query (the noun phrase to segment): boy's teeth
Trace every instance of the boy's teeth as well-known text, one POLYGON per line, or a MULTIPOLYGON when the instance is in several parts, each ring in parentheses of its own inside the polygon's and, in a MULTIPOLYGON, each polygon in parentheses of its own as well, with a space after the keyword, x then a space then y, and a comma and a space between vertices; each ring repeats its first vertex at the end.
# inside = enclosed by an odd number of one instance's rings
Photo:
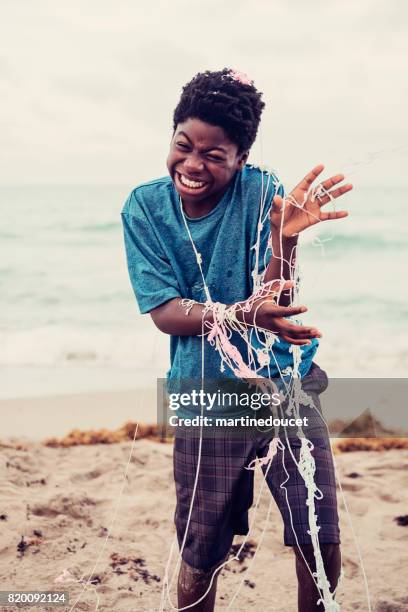
POLYGON ((191 188, 199 188, 201 187, 206 183, 202 182, 198 182, 187 179, 186 177, 181 174, 180 173, 180 178, 182 183, 187 186, 191 188))

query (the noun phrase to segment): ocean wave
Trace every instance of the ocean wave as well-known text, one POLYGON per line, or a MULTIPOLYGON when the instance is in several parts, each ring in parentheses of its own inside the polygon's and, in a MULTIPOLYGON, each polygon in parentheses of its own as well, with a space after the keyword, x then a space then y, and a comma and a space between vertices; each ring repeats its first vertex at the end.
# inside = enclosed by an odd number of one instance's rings
POLYGON ((143 330, 135 328, 99 329, 53 326, 49 325, 25 330, 6 330, 0 331, 0 341, 2 348, 0 355, 0 365, 5 366, 28 365, 60 365, 72 363, 95 364, 108 364, 120 366, 127 366, 145 364, 148 368, 157 363, 162 363, 164 369, 167 368, 168 354, 168 345, 167 338, 154 329, 143 330))
POLYGON ((120 229, 121 226, 119 221, 111 221, 113 222, 97 223, 85 225, 81 227, 78 227, 79 230, 87 232, 102 232, 120 229))
POLYGON ((78 224, 74 224, 67 222, 60 222, 48 225, 46 229, 56 231, 61 231, 64 235, 65 231, 68 235, 73 232, 81 232, 90 233, 94 232, 98 233, 116 231, 120 230, 121 225, 119 220, 108 221, 91 223, 78 224))
POLYGON ((362 250, 367 251, 392 250, 399 251, 408 249, 408 242, 405 235, 388 237, 387 235, 375 234, 366 234, 361 233, 357 234, 339 234, 332 236, 313 237, 307 241, 302 243, 302 249, 309 251, 323 246, 327 254, 342 249, 361 251, 362 250))
POLYGON ((8 277, 13 275, 15 271, 12 267, 3 267, 5 268, 0 268, 0 278, 3 277, 8 277))
POLYGON ((0 239, 5 239, 10 240, 19 238, 20 237, 18 234, 8 231, 3 231, 0 231, 0 239))

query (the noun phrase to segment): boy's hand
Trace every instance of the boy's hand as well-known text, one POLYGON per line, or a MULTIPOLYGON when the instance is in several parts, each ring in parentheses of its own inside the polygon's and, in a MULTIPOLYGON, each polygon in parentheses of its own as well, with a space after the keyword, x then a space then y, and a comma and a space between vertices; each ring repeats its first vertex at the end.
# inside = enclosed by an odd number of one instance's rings
POLYGON ((259 309, 256 316, 256 325, 261 328, 269 330, 276 334, 281 338, 289 343, 297 345, 306 345, 311 343, 311 339, 321 337, 321 333, 316 328, 310 327, 306 327, 294 324, 283 317, 297 315, 307 311, 307 307, 289 307, 279 306, 270 302, 266 302, 259 309))
POLYGON ((324 169, 324 165, 318 165, 298 184, 286 198, 284 210, 282 197, 274 196, 270 214, 271 228, 274 232, 280 234, 281 228, 284 239, 295 236, 305 229, 321 221, 332 220, 346 217, 349 213, 345 210, 326 212, 320 210, 324 205, 353 189, 351 184, 347 184, 331 189, 336 185, 344 180, 344 176, 340 173, 324 181, 313 189, 312 184, 324 169))
MULTIPOLYGON (((271 288, 270 297, 265 296, 256 300, 248 316, 245 316, 245 320, 250 326, 255 325, 260 328, 271 331, 287 342, 297 345, 301 345, 310 344, 312 338, 317 338, 321 337, 321 333, 315 327, 306 327, 294 324, 287 320, 286 317, 302 314, 308 310, 305 306, 280 306, 275 303, 276 294, 271 288)), ((286 281, 283 284, 278 280, 274 288, 279 292, 289 289, 294 286, 292 281, 286 281)))

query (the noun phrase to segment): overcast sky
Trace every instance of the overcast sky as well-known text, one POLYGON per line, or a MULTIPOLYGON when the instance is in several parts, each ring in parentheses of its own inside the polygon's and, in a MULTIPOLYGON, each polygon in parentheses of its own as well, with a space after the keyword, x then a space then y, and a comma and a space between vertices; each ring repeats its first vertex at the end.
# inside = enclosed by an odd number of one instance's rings
POLYGON ((98 183, 131 185, 165 174, 165 159, 171 132, 171 117, 183 84, 199 71, 230 66, 248 73, 263 93, 266 104, 262 123, 262 149, 257 141, 251 159, 273 167, 282 179, 292 181, 320 161, 333 171, 355 170, 355 181, 378 184, 406 183, 407 141, 407 69, 408 45, 407 26, 408 4, 405 0, 251 0, 210 0, 204 1, 184 0, 58 0, 0 0, 1 16, 0 82, 1 92, 1 184, 44 183, 98 183))

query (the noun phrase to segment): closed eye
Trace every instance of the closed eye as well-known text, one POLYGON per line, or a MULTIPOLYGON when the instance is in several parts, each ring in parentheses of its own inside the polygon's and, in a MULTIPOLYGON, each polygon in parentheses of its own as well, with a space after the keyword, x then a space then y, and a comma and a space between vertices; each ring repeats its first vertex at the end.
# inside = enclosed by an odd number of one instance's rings
POLYGON ((214 161, 218 161, 220 162, 225 161, 224 158, 215 155, 209 154, 207 154, 207 158, 214 161))
MULTIPOLYGON (((226 160, 222 157, 207 152, 206 156, 210 161, 221 162, 225 161, 226 160)), ((189 144, 182 142, 178 141, 180 142, 176 142, 176 144, 177 148, 182 150, 183 151, 191 150, 189 144)))

